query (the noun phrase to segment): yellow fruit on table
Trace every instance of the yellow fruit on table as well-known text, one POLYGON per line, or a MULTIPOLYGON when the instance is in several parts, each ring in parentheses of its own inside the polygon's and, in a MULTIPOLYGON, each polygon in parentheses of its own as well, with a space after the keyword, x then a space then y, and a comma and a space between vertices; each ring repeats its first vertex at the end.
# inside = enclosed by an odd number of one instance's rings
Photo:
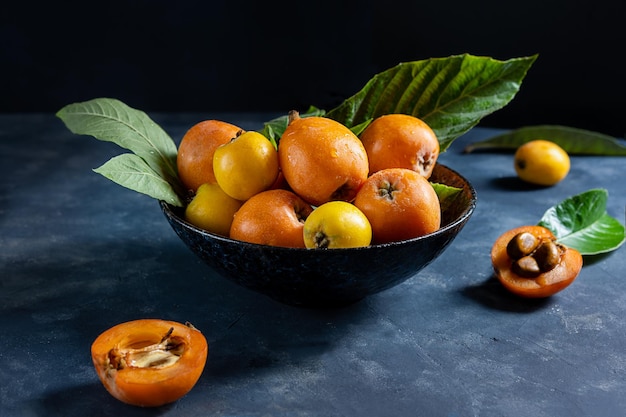
POLYGON ((566 177, 570 169, 570 158, 566 151, 556 144, 546 140, 534 140, 524 144, 517 149, 514 158, 514 167, 519 178, 526 182, 538 185, 547 186, 555 185, 566 177))
POLYGON ((235 199, 244 201, 257 194, 270 188, 275 182, 279 173, 278 153, 273 144, 264 136, 258 132, 250 131, 244 133, 227 143, 220 146, 215 150, 213 158, 213 169, 216 180, 224 192, 235 199))
POLYGON ((219 235, 228 236, 234 215, 243 203, 229 196, 215 183, 205 183, 199 187, 197 192, 192 200, 185 209, 185 219, 190 223, 197 227, 219 235))

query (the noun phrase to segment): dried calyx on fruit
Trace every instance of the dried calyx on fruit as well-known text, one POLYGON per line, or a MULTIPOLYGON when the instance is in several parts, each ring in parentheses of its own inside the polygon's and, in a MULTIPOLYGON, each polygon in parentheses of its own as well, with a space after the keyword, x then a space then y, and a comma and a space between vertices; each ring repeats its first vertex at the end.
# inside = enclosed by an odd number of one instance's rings
POLYGON ((538 237, 529 232, 522 232, 515 235, 509 242, 506 248, 508 256, 513 260, 511 267, 513 272, 520 276, 528 278, 538 277, 541 273, 550 271, 556 267, 561 261, 562 257, 566 250, 564 246, 556 242, 555 238, 538 237))

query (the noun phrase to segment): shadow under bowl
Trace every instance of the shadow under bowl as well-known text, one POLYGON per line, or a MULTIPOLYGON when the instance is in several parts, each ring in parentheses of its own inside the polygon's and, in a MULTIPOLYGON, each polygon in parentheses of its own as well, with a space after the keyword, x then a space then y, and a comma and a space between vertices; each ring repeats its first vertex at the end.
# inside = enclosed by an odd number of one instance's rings
POLYGON ((207 264, 222 276, 242 286, 270 297, 284 304, 313 308, 331 308, 349 305, 371 295, 398 285, 416 274, 438 257, 453 240, 471 217, 476 205, 476 192, 470 183, 458 173, 443 165, 437 164, 429 181, 462 189, 450 206, 443 208, 441 229, 433 233, 413 239, 358 248, 334 249, 307 249, 278 247, 237 241, 199 229, 184 220, 184 210, 161 202, 161 208, 172 228, 184 243, 207 264))

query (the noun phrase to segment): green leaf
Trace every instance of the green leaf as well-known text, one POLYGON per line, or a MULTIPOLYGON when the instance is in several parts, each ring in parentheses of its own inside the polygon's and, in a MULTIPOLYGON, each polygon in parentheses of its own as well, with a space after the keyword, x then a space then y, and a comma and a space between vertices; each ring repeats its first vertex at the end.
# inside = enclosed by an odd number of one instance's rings
MULTIPOLYGON (((260 132, 272 142, 277 149, 280 138, 286 129, 289 122, 289 115, 283 115, 264 123, 264 127, 260 132)), ((303 118, 314 116, 324 116, 326 112, 311 105, 306 112, 298 114, 303 118)))
POLYGON ((326 116, 351 127, 385 114, 394 113, 410 114, 422 119, 433 129, 439 139, 441 152, 445 151, 454 140, 477 124, 482 118, 507 105, 516 95, 527 72, 536 59, 538 55, 501 61, 486 57, 480 57, 465 54, 442 58, 434 58, 400 64, 376 75, 358 92, 335 108, 329 111, 326 116))
POLYGON ((96 139, 115 143, 121 147, 129 150, 143 159, 151 168, 173 185, 178 184, 176 164, 177 147, 169 135, 143 112, 132 108, 118 100, 107 98, 98 98, 89 101, 67 105, 56 114, 74 134, 91 135, 96 139))
POLYGON ((374 119, 367 119, 367 120, 357 125, 350 127, 350 130, 357 136, 359 136, 367 127, 373 120, 374 119))
POLYGON ((550 230, 557 237, 557 241, 567 246, 577 250, 584 255, 593 255, 613 251, 623 244, 626 239, 624 226, 606 212, 606 205, 608 198, 608 191, 604 189, 593 189, 572 197, 571 197, 552 207, 546 211, 538 224, 550 230))
POLYGON ((542 139, 554 142, 571 155, 594 155, 617 156, 626 156, 626 143, 615 138, 598 132, 558 125, 538 125, 523 127, 480 141, 469 144, 464 151, 468 153, 483 150, 506 150, 515 151, 518 147, 531 140, 542 139))
POLYGON ((107 162, 98 168, 94 169, 94 172, 98 173, 120 185, 130 189, 147 195, 156 199, 165 201, 170 204, 175 206, 182 207, 183 203, 170 184, 165 180, 148 165, 145 160, 134 154, 126 153, 112 158, 107 162))
POLYGON ((462 190, 461 188, 451 186, 444 184, 431 182, 431 186, 432 185, 439 199, 442 213, 444 212, 452 205, 456 198, 462 190))

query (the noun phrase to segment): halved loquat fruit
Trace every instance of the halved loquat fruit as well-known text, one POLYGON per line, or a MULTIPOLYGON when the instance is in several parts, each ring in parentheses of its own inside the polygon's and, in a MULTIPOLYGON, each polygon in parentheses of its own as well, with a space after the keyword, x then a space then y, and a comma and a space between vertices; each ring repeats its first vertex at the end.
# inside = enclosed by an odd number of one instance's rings
POLYGON ((91 346, 91 355, 96 372, 107 391, 117 399, 128 404, 144 407, 155 407, 176 401, 191 390, 203 372, 208 354, 208 345, 203 334, 192 326, 171 321, 156 319, 141 319, 119 324, 107 330, 98 336, 91 346))
POLYGON ((495 274, 498 279, 507 290, 522 297, 535 298, 548 297, 562 290, 571 284, 579 274, 583 264, 582 256, 577 250, 563 246, 557 242, 555 236, 547 229, 540 226, 528 225, 512 229, 504 233, 496 239, 491 251, 491 259, 495 274))

